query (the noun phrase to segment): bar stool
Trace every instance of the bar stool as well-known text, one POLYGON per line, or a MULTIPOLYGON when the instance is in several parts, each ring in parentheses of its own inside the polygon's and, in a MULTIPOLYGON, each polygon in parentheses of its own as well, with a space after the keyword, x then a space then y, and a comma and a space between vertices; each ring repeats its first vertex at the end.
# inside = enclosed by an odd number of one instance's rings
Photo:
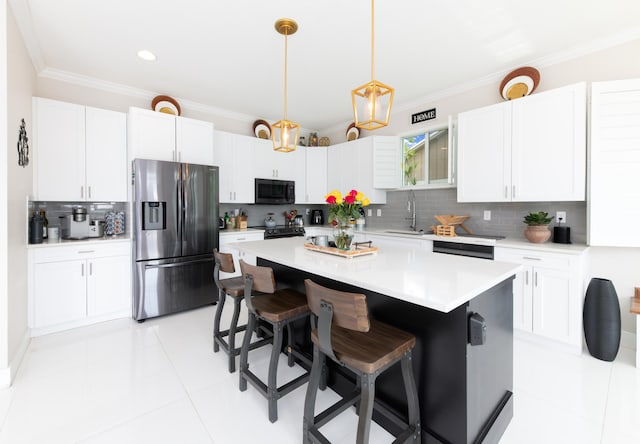
POLYGON ((407 426, 393 443, 420 442, 421 436, 419 405, 411 362, 411 353, 416 341, 413 335, 391 326, 369 318, 365 295, 334 290, 324 287, 306 278, 305 287, 309 307, 313 314, 311 338, 314 345, 313 364, 305 401, 303 423, 303 443, 328 442, 318 429, 353 404, 359 413, 356 444, 368 443, 372 413, 375 401, 375 383, 377 376, 398 362, 401 363, 402 375, 408 403, 408 424, 383 405, 376 403, 376 411, 390 418, 395 422, 399 420, 407 426), (321 382, 322 369, 325 363, 325 356, 354 372, 357 377, 356 387, 350 395, 331 406, 318 415, 314 416, 316 396, 321 382))
POLYGON ((220 279, 220 272, 230 273, 234 273, 235 269, 232 255, 227 253, 222 253, 214 249, 215 266, 214 269, 214 280, 218 290, 219 300, 214 320, 213 343, 213 348, 214 352, 218 352, 221 346, 228 355, 228 369, 230 373, 236 372, 235 357, 240 354, 240 347, 235 347, 235 336, 237 332, 246 330, 247 325, 237 326, 242 300, 244 296, 244 282, 241 276, 224 279, 220 279), (234 304, 234 309, 232 319, 228 330, 220 331, 220 321, 225 301, 227 296, 232 297, 234 304), (224 339, 228 337, 228 342, 224 339))
POLYGON ((308 381, 310 372, 308 371, 280 387, 277 386, 277 367, 283 340, 283 328, 286 327, 288 344, 286 351, 288 355, 288 366, 293 367, 296 357, 310 367, 311 361, 295 349, 291 325, 294 321, 305 318, 310 315, 305 295, 291 289, 277 289, 273 271, 270 267, 253 266, 240 259, 240 265, 245 283, 244 291, 245 299, 248 310, 248 324, 241 350, 239 376, 239 387, 241 391, 246 391, 248 381, 267 398, 269 419, 273 424, 277 419, 277 400, 308 381), (266 385, 249 369, 248 358, 248 353, 251 347, 251 337, 258 320, 271 325, 273 332, 271 354, 266 385))

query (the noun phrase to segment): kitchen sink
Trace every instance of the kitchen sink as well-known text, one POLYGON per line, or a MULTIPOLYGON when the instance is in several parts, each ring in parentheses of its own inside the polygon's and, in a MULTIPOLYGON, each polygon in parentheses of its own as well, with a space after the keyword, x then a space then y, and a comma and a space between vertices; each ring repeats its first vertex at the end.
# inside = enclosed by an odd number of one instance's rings
POLYGON ((427 233, 426 233, 422 230, 415 231, 411 230, 397 230, 389 229, 391 230, 386 230, 383 232, 388 233, 396 234, 415 235, 420 235, 429 234, 427 233))

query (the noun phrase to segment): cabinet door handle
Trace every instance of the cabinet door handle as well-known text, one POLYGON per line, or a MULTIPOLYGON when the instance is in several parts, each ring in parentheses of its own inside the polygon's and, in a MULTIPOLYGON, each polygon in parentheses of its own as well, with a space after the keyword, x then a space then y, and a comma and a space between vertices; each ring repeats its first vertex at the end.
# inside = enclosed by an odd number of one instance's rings
POLYGON ((83 264, 85 263, 81 264, 81 276, 84 277, 85 275, 85 264, 83 264))
POLYGON ((530 257, 524 256, 523 259, 526 260, 533 260, 538 261, 542 260, 541 258, 537 257, 530 257))
POLYGON ((80 195, 81 199, 84 199, 84 186, 81 186, 81 190, 80 195))
POLYGON ((236 193, 234 190, 233 195, 233 199, 235 202, 236 198, 236 193))
POLYGON ((92 262, 90 262, 89 265, 89 276, 92 276, 92 262))
POLYGON ((88 186, 88 198, 91 198, 92 196, 91 190, 91 186, 88 186))
POLYGON ((538 273, 536 272, 534 272, 534 286, 538 287, 538 273))
POLYGON ((529 286, 529 273, 527 269, 525 272, 525 285, 529 286))
POLYGON ((508 198, 508 188, 506 185, 504 188, 504 195, 505 199, 508 198))
POLYGON ((516 196, 516 187, 514 184, 512 187, 512 198, 513 200, 516 196))

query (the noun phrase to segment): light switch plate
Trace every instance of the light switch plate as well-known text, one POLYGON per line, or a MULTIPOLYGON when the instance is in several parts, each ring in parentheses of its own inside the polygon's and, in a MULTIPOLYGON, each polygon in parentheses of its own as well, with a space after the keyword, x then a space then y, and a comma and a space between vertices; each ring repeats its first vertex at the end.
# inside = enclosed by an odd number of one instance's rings
POLYGON ((377 215, 378 217, 382 216, 382 211, 381 209, 377 209, 377 215))

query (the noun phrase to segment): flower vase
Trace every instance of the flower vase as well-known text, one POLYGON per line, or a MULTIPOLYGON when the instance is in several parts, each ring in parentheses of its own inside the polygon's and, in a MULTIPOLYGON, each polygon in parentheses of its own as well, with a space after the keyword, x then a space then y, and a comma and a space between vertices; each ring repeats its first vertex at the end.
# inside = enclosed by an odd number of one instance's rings
POLYGON ((348 222, 350 221, 338 221, 337 225, 334 227, 333 231, 334 241, 338 249, 343 250, 349 250, 352 241, 354 236, 354 230, 353 225, 348 222))

